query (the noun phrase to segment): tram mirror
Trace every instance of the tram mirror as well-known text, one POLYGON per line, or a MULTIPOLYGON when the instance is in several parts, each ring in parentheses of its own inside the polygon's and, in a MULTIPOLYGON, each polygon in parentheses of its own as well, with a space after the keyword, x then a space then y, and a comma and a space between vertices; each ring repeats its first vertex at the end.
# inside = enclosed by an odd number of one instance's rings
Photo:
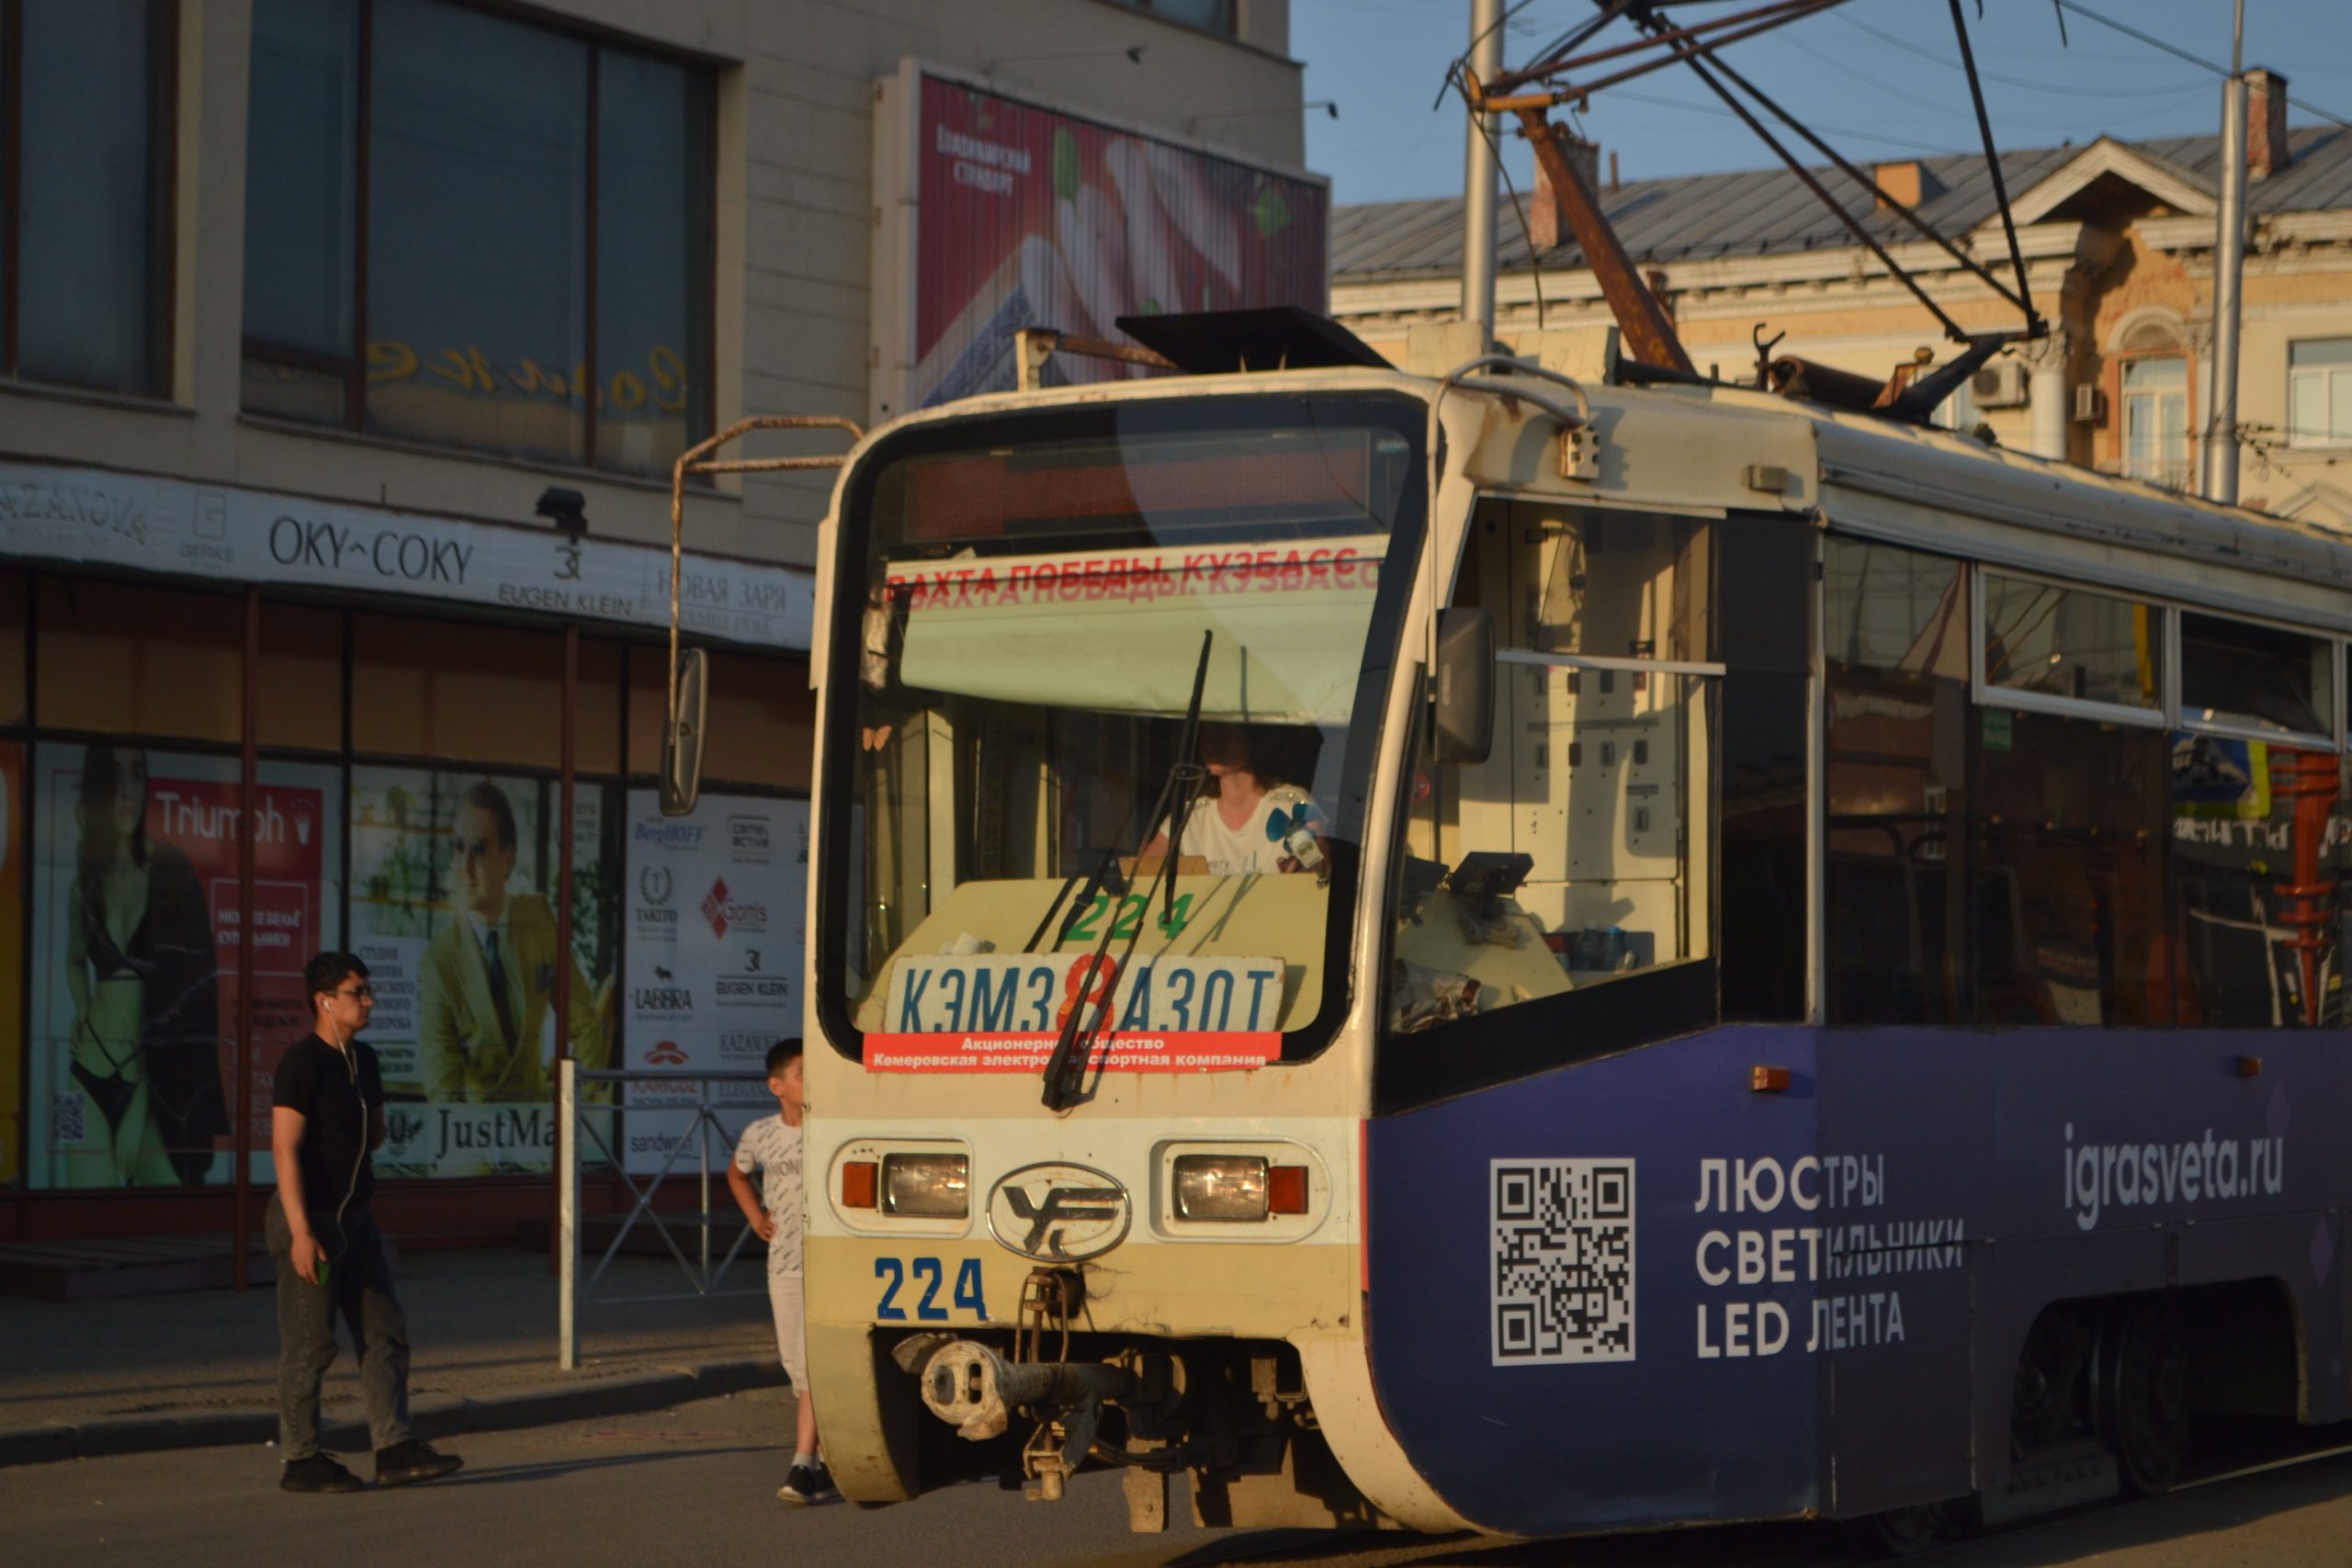
POLYGON ((1492 747, 1496 628, 1491 612, 1478 608, 1453 607, 1440 612, 1435 651, 1433 721, 1434 760, 1441 763, 1478 763, 1486 761, 1492 747))
POLYGON ((678 656, 663 738, 659 779, 660 809, 666 816, 690 815, 697 801, 704 744, 707 682, 706 655, 700 649, 685 649, 678 656))

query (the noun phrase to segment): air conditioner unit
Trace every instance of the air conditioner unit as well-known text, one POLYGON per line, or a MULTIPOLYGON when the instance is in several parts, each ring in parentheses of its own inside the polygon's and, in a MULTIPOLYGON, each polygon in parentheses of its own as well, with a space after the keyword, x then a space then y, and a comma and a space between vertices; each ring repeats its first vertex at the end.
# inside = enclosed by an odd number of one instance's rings
POLYGON ((1970 382, 1971 398, 1977 407, 1984 409, 2023 406, 2028 400, 2028 378, 2025 364, 2014 358, 1992 360, 1973 374, 1970 382))
POLYGON ((2096 425, 2104 423, 2106 417, 2106 398, 2103 389, 2094 384, 2085 383, 2073 388, 2073 419, 2075 423, 2096 425))

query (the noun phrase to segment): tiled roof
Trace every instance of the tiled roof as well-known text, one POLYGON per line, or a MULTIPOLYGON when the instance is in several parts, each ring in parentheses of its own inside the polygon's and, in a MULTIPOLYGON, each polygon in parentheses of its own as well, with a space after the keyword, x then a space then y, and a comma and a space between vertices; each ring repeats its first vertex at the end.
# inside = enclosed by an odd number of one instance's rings
MULTIPOLYGON (((1634 181, 1600 194, 1603 209, 1633 258, 1643 263, 1846 248, 1852 235, 1789 171, 1778 169, 1634 181)), ((1334 280, 1345 282, 1454 274, 1461 254, 1461 201, 1445 197, 1337 207, 1331 218, 1334 280)), ((2248 187, 2248 207, 2259 213, 2352 208, 2352 130, 2313 126, 2290 131, 2289 167, 2248 187)), ((1991 180, 1982 155, 1954 154, 1920 158, 1928 193, 1917 210, 1942 234, 1954 239, 1998 214, 1991 180)), ((2221 138, 2206 135, 2123 143, 2211 191, 2216 187, 2221 138)), ((2081 145, 2006 152, 2001 168, 2012 203, 2088 149, 2081 145)), ((1876 236, 1897 242, 1917 240, 1917 232, 1891 214, 1872 212, 1871 200, 1833 168, 1815 171, 1876 236)), ((1498 227, 1498 270, 1524 270, 1530 258, 1524 235, 1506 199, 1498 227)), ((1572 241, 1544 254, 1547 269, 1582 265, 1572 241)))

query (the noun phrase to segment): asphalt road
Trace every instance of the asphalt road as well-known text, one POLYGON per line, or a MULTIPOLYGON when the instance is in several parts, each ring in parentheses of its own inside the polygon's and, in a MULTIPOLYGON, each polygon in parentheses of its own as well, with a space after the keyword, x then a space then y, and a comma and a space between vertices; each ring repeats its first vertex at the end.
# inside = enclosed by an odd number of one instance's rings
MULTIPOLYGON (((270 1450, 213 1449, 0 1469, 0 1561, 27 1563, 162 1562, 175 1568, 249 1568, 302 1542, 339 1567, 656 1562, 682 1564, 849 1563, 936 1568, 1090 1564, 1131 1568, 1238 1562, 1346 1568, 1519 1568, 1562 1563, 1603 1568, 1802 1568, 1849 1562, 1820 1531, 1804 1527, 1700 1531, 1566 1543, 1514 1543, 1478 1539, 1201 1531, 1182 1522, 1158 1538, 1130 1535, 1116 1478, 1085 1476, 1058 1505, 1033 1504, 989 1487, 964 1487, 889 1509, 796 1508, 772 1499, 788 1457, 778 1446, 791 1432, 789 1394, 764 1391, 642 1415, 452 1440, 469 1468, 446 1483, 380 1494, 298 1498, 276 1491, 277 1460, 270 1450)), ((1937 1568, 2344 1568, 2352 1563, 2352 1455, 2009 1530, 1936 1554, 1937 1568)))

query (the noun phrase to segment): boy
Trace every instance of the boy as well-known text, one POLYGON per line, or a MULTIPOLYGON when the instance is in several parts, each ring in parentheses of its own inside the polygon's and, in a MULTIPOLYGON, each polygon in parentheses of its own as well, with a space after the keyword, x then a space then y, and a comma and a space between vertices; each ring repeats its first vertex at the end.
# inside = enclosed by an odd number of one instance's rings
POLYGON ((280 1405, 284 1490, 309 1494, 359 1491, 362 1482, 317 1448, 321 1379, 334 1357, 334 1317, 343 1315, 361 1360, 360 1380, 371 1432, 379 1486, 429 1481, 459 1469, 461 1461, 413 1438, 409 1425, 407 1383, 410 1345, 381 1236, 371 1218, 372 1152, 384 1139, 383 1093, 377 1054, 356 1036, 368 1023, 374 998, 367 965, 348 952, 317 953, 304 974, 314 1013, 314 1032, 288 1048, 277 1066, 271 1123, 277 1189, 266 1212, 266 1232, 277 1266, 277 1306, 281 1337, 280 1405))
POLYGON ((742 1134, 728 1172, 729 1185, 752 1228, 769 1246, 768 1280, 780 1356, 797 1404, 797 1435, 792 1469, 775 1495, 784 1502, 808 1504, 836 1500, 841 1496, 822 1460, 807 1372, 802 1273, 804 1072, 801 1040, 792 1037, 773 1044, 765 1057, 769 1090, 778 1098, 779 1114, 754 1122, 742 1134), (750 1176, 755 1169, 763 1172, 763 1192, 753 1188, 750 1176))

